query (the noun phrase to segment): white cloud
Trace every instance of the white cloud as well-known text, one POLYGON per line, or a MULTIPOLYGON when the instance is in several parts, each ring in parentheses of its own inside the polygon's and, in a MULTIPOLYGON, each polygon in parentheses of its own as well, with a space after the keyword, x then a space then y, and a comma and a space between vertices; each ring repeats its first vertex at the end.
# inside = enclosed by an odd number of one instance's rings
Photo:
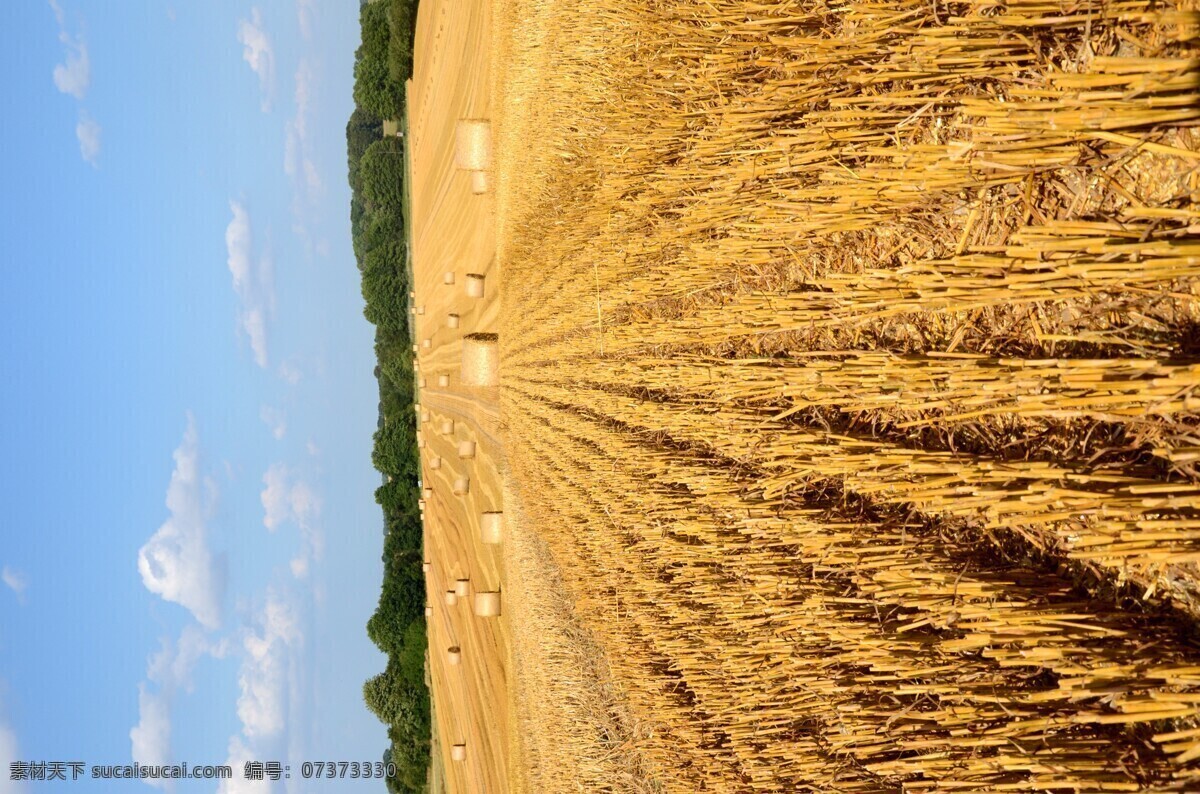
POLYGON ((226 229, 225 238, 227 249, 227 265, 232 275, 234 288, 240 298, 248 289, 251 266, 251 233, 249 217, 244 207, 238 202, 230 201, 230 208, 233 216, 226 229))
POLYGON ((15 732, 0 714, 0 794, 23 794, 27 789, 23 782, 11 780, 8 772, 10 764, 15 761, 26 760, 20 757, 18 740, 15 732))
POLYGON ((266 323, 261 308, 255 307, 243 311, 240 316, 240 323, 242 330, 246 333, 256 364, 261 368, 265 368, 269 365, 268 357, 266 323))
POLYGON ((285 361, 280 364, 278 370, 279 377, 289 384, 294 386, 298 384, 302 378, 302 373, 296 364, 289 361, 285 361))
POLYGON ((306 444, 306 449, 309 455, 314 456, 318 456, 320 452, 319 448, 313 439, 309 439, 306 444))
POLYGON ((260 619, 260 631, 248 631, 243 640, 244 657, 239 677, 241 692, 237 702, 237 712, 243 727, 243 734, 250 740, 274 737, 283 731, 287 717, 294 651, 304 642, 293 607, 274 593, 268 593, 267 601, 260 619))
POLYGON ((102 130, 100 125, 84 110, 80 115, 80 119, 76 127, 76 135, 79 142, 81 155, 84 160, 95 167, 100 153, 101 145, 101 136, 102 130))
POLYGON ((271 466, 264 475, 263 480, 266 486, 261 494, 261 501, 265 510, 264 525, 269 531, 274 532, 288 516, 289 510, 287 503, 288 499, 287 470, 283 464, 276 463, 271 466))
POLYGON ((24 603, 24 593, 28 586, 28 577, 23 573, 7 565, 5 565, 0 573, 0 577, 6 586, 10 588, 16 595, 21 603, 24 603))
POLYGON ((247 337, 256 362, 261 368, 266 368, 269 362, 267 334, 267 316, 274 312, 275 298, 273 262, 269 254, 263 254, 254 262, 252 223, 248 212, 241 202, 230 200, 232 217, 225 231, 225 239, 227 250, 227 265, 232 277, 234 290, 241 305, 238 317, 238 326, 247 337))
POLYGON ((289 563, 293 574, 296 578, 302 578, 308 574, 310 561, 321 561, 324 550, 324 537, 320 522, 322 500, 307 483, 300 479, 283 463, 273 463, 262 478, 265 486, 260 496, 264 511, 264 526, 272 533, 285 522, 292 522, 300 529, 301 547, 299 555, 289 563))
MULTIPOLYGON (((132 760, 147 765, 164 765, 170 762, 171 754, 171 735, 172 729, 169 699, 162 693, 152 693, 144 682, 139 684, 139 722, 130 732, 132 760)), ((146 779, 147 784, 158 787, 165 787, 167 780, 146 779)))
POLYGON ((289 567, 294 577, 298 579, 302 579, 307 577, 310 569, 310 562, 308 558, 303 556, 299 556, 290 560, 289 567))
POLYGON ((295 74, 295 113, 285 127, 284 172, 292 179, 294 187, 301 188, 310 203, 316 203, 323 188, 323 182, 313 159, 313 149, 310 137, 309 122, 312 112, 312 98, 314 78, 313 71, 308 59, 301 59, 295 74))
POLYGON ((261 109, 264 113, 270 110, 274 90, 275 58, 272 41, 263 29, 263 21, 260 8, 254 7, 251 12, 251 20, 240 20, 237 39, 243 46, 243 58, 258 76, 262 95, 261 109))
POLYGON ((59 27, 59 40, 66 48, 65 61, 55 66, 52 73, 55 85, 59 91, 81 100, 85 97, 90 84, 91 75, 90 58, 87 45, 82 34, 72 35, 66 28, 66 15, 60 4, 55 0, 49 1, 59 27))
POLYGON ((270 431, 275 439, 281 440, 285 437, 287 429, 287 424, 286 415, 284 411, 265 404, 260 406, 260 418, 270 431))
POLYGON ((321 508, 321 501, 306 483, 294 477, 288 467, 282 463, 275 463, 270 466, 263 478, 265 486, 261 498, 265 511, 264 525, 273 532, 283 521, 293 521, 300 525, 309 524, 319 516, 321 508))
MULTIPOLYGON (((240 691, 237 703, 237 711, 242 730, 230 738, 226 763, 236 772, 232 779, 222 781, 217 790, 218 794, 242 794, 274 791, 276 786, 269 781, 248 781, 240 774, 247 761, 277 756, 284 737, 291 760, 304 758, 303 727, 307 722, 303 695, 306 670, 303 660, 305 639, 296 607, 276 591, 268 590, 264 606, 254 619, 254 626, 242 633, 242 662, 238 677, 240 691)), ((288 783, 288 790, 292 791, 295 783, 288 783)))
POLYGON ((312 36, 313 25, 316 8, 316 0, 296 0, 298 23, 302 38, 306 41, 311 40, 312 36))
POLYGON ((202 487, 216 488, 209 479, 202 483, 198 467, 198 441, 194 421, 189 414, 188 426, 181 444, 174 454, 175 466, 167 493, 166 504, 170 514, 168 518, 138 552, 138 568, 146 588, 167 600, 181 605, 190 611, 201 624, 208 628, 220 626, 224 585, 223 576, 208 547, 202 487))
MULTIPOLYGON (((139 722, 130 732, 132 760, 146 765, 171 763, 172 708, 175 694, 180 689, 191 692, 193 688, 192 672, 198 660, 206 655, 222 659, 227 653, 228 641, 211 642, 202 630, 193 623, 184 628, 175 644, 164 638, 162 648, 148 660, 147 681, 139 682, 139 722), (150 681, 158 685, 156 690, 150 690, 150 681)), ((170 789, 169 781, 146 779, 147 784, 170 789)))
POLYGON ((231 777, 220 781, 216 794, 258 794, 273 791, 274 787, 273 783, 268 780, 263 781, 249 780, 243 776, 243 768, 248 761, 263 760, 262 756, 246 745, 241 736, 236 735, 230 738, 228 749, 228 757, 224 764, 232 768, 233 773, 231 777))

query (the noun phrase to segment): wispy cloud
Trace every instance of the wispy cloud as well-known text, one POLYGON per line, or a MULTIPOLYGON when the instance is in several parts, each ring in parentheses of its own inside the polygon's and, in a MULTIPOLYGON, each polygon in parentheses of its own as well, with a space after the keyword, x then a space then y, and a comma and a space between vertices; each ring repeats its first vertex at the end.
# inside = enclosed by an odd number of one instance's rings
POLYGON ((324 185, 314 161, 309 126, 314 78, 313 70, 307 59, 301 59, 295 74, 295 115, 286 123, 284 169, 295 185, 302 189, 310 202, 316 202, 324 185))
POLYGON ((246 763, 261 759, 259 755, 246 744, 241 735, 235 735, 230 738, 228 749, 228 756, 225 764, 233 770, 233 774, 230 778, 222 779, 218 785, 217 794, 261 794, 265 791, 273 791, 271 781, 257 781, 246 778, 242 773, 246 763))
POLYGON ((283 463, 273 463, 263 476, 264 488, 260 496, 264 511, 264 526, 272 533, 283 524, 289 522, 299 527, 301 538, 301 547, 298 554, 291 562, 292 574, 298 578, 306 576, 312 561, 320 561, 324 551, 324 535, 320 523, 322 500, 308 483, 301 479, 283 463))
POLYGON ((283 410, 264 404, 260 408, 260 418, 270 431, 275 439, 281 440, 285 437, 287 429, 287 424, 286 415, 283 410))
MULTIPOLYGON (((169 699, 160 693, 151 692, 143 681, 138 688, 139 723, 130 731, 132 759, 136 762, 147 765, 164 765, 170 762, 171 755, 171 737, 172 729, 169 699)), ((147 783, 152 786, 165 788, 167 780, 147 779, 147 783)))
POLYGON ((83 159, 94 167, 98 165, 97 161, 101 150, 101 126, 85 111, 81 111, 79 120, 76 127, 76 135, 79 142, 81 155, 83 159))
POLYGON ((309 254, 320 249, 319 242, 314 243, 312 230, 318 219, 318 204, 324 189, 324 182, 315 158, 310 121, 312 117, 316 78, 312 63, 306 58, 301 58, 294 76, 294 115, 285 123, 284 170, 291 184, 292 200, 293 230, 309 254))
POLYGON ((303 374, 297 365, 291 361, 284 361, 279 365, 278 370, 279 377, 290 385, 296 385, 301 381, 303 374))
POLYGON ((0 577, 6 586, 14 592, 22 603, 24 603, 24 593, 28 586, 28 577, 22 572, 7 565, 5 565, 0 573, 0 577))
POLYGON ((241 692, 237 702, 237 712, 243 726, 243 734, 250 739, 276 737, 284 728, 287 712, 289 649, 297 649, 303 641, 294 607, 275 593, 270 592, 260 618, 258 630, 248 630, 243 639, 243 662, 239 677, 241 692))
MULTIPOLYGON (((58 0, 48 0, 59 29, 58 39, 65 46, 65 57, 63 62, 56 65, 52 72, 53 81, 59 91, 80 100, 84 100, 91 83, 91 65, 88 47, 82 32, 72 33, 67 27, 67 15, 58 0)), ((101 126, 82 108, 75 130, 83 160, 97 168, 101 147, 101 126)))
POLYGON ((296 0, 296 4, 299 28, 302 38, 306 41, 311 40, 316 9, 316 0, 296 0))
POLYGON ((66 48, 65 61, 55 66, 52 74, 54 82, 59 91, 81 100, 85 97, 91 81, 91 64, 87 45, 82 33, 73 34, 67 29, 65 12, 57 0, 49 0, 49 4, 53 11, 59 27, 59 40, 66 48))
POLYGON ((232 218, 226 229, 227 264, 232 276, 234 290, 239 299, 239 326, 248 338, 256 363, 264 369, 268 366, 267 315, 273 313, 275 302, 273 263, 269 254, 261 254, 255 262, 251 219, 248 212, 240 202, 230 200, 232 218))
POLYGON ((12 762, 23 760, 19 754, 19 745, 16 733, 5 719, 3 713, 0 711, 0 794, 23 794, 27 789, 23 782, 11 780, 8 771, 12 762))
MULTIPOLYGON (((240 772, 246 761, 269 757, 285 736, 290 750, 294 750, 298 734, 294 727, 303 723, 304 704, 302 694, 307 671, 304 661, 305 636, 296 604, 276 590, 269 590, 263 607, 254 618, 254 625, 244 632, 241 645, 242 662, 238 678, 240 692, 237 702, 237 713, 242 729, 229 739, 227 764, 240 772)), ((217 794, 238 794, 273 790, 270 783, 251 783, 236 773, 232 779, 221 781, 217 794)))
MULTIPOLYGON (((185 627, 176 642, 163 638, 161 649, 148 660, 147 679, 139 684, 139 722, 130 732, 132 759, 145 765, 161 765, 171 763, 172 710, 176 693, 181 690, 189 692, 193 690, 192 672, 197 662, 204 656, 222 658, 227 654, 228 640, 212 642, 197 625, 192 624, 185 627), (152 682, 157 688, 151 689, 152 682)), ((147 779, 147 784, 170 789, 170 781, 147 779)))
POLYGON ((220 625, 224 588, 224 572, 208 548, 205 499, 215 499, 216 485, 210 479, 200 477, 198 438, 193 418, 189 415, 187 428, 182 443, 174 452, 175 466, 167 492, 166 503, 170 516, 138 552, 138 569, 148 590, 188 609, 203 626, 214 629, 220 625))
POLYGON ((273 100, 275 77, 275 56, 272 41, 263 28, 263 20, 261 10, 257 7, 253 7, 250 20, 240 20, 237 41, 243 45, 243 58, 258 77, 262 96, 261 107, 263 112, 269 111, 273 100))

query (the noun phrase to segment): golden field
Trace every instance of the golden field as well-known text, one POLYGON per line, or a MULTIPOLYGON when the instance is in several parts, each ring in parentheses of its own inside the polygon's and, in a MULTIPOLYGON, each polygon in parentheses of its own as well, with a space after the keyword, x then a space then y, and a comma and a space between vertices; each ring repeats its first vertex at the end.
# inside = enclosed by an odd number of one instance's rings
POLYGON ((425 510, 434 619, 430 660, 448 790, 712 792, 1200 791, 1200 422, 1200 49, 1200 17, 1193 2, 734 2, 721 0, 455 3, 427 0, 421 4, 410 116, 418 337, 430 338, 417 376, 452 375, 447 387, 421 391, 433 424, 456 418, 451 439, 424 428, 436 507, 425 510), (453 162, 456 121, 490 118, 493 158, 484 195, 453 162), (476 619, 433 600, 463 572, 504 596, 500 619, 476 619), (499 385, 459 385, 464 333, 499 334, 499 385), (478 545, 480 510, 504 510, 503 544, 478 545), (474 648, 452 669, 442 661, 441 644, 474 648), (475 459, 456 460, 450 440, 479 440, 475 459), (464 294, 465 273, 485 275, 483 298, 464 294), (453 496, 450 482, 469 471, 471 496, 453 496), (467 736, 467 762, 444 755, 467 736))

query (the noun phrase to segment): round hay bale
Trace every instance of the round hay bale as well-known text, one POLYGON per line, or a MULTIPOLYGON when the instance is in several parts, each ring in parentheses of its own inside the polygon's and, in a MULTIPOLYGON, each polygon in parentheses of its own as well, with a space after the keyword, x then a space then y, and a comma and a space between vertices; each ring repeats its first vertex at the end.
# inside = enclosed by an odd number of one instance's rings
POLYGON ((446 285, 453 285, 455 282, 455 275, 453 271, 445 271, 443 278, 443 283, 446 285))
POLYGON ((457 168, 470 171, 485 170, 491 168, 491 131, 490 122, 485 119, 462 119, 457 122, 455 133, 455 163, 457 168))
POLYGON ((458 477, 453 481, 452 490, 453 494, 457 496, 466 496, 469 492, 470 481, 468 477, 458 477))
POLYGON ((455 329, 459 327, 460 323, 460 316, 455 313, 450 313, 447 318, 447 326, 450 328, 455 329))
POLYGON ((424 574, 429 574, 431 570, 431 563, 428 561, 423 561, 422 565, 422 569, 424 574))
POLYGON ((416 314, 419 315, 424 315, 425 311, 425 307, 422 305, 416 307, 416 314))
POLYGON ((463 338, 461 373, 461 380, 464 385, 473 386, 496 386, 499 382, 499 351, 497 334, 476 333, 467 335, 463 338))
POLYGON ((417 381, 419 388, 426 388, 426 379, 423 377, 419 377, 417 381))
POLYGON ((451 748, 451 759, 456 762, 463 762, 466 758, 466 748, 465 744, 454 744, 451 748))
POLYGON ((447 650, 447 660, 450 665, 456 666, 461 664, 462 657, 461 648, 458 646, 449 646, 447 650))
POLYGON ((474 458, 476 454, 476 441, 464 440, 459 443, 458 448, 458 455, 460 458, 467 459, 474 458))
POLYGON ((415 291, 410 290, 410 298, 415 298, 415 291))
POLYGON ((458 596, 454 590, 447 590, 444 595, 444 603, 448 606, 455 606, 457 602, 458 596))
POLYGON ((424 613, 426 618, 432 617, 433 612, 433 608, 428 605, 424 607, 424 613))
POLYGON ((421 343, 421 347, 426 350, 431 349, 432 345, 432 340, 429 338, 424 338, 421 343))
POLYGON ((430 421, 431 415, 427 408, 420 411, 420 421, 423 423, 430 421))
POLYGON ((437 384, 439 388, 448 388, 450 384, 449 383, 449 376, 444 374, 438 376, 437 384))
POLYGON ((419 353, 420 348, 419 348, 418 344, 414 343, 412 347, 413 351, 414 354, 419 353))
POLYGON ((430 458, 429 463, 429 467, 433 470, 437 470, 441 468, 442 464, 442 457, 434 455, 430 458))
POLYGON ((503 532, 503 513, 496 511, 491 511, 482 513, 480 524, 480 534, 482 543, 490 545, 497 545, 502 542, 503 532))
POLYGON ((424 498, 427 502, 432 499, 433 495, 433 488, 425 487, 422 492, 424 498))
POLYGON ((489 184, 489 180, 487 172, 482 170, 471 171, 471 190, 472 194, 477 195, 485 194, 488 190, 489 184))
POLYGON ((458 597, 464 598, 469 595, 469 579, 464 578, 456 579, 455 588, 455 592, 458 597))
POLYGON ((468 297, 477 298, 482 298, 484 295, 484 287, 485 275, 474 273, 468 273, 465 288, 466 293, 468 297))
POLYGON ((423 511, 426 506, 426 501, 424 498, 420 498, 418 501, 419 508, 423 511))
POLYGON ((500 591, 492 592, 476 592, 474 600, 474 612, 477 616, 484 617, 495 617, 500 615, 501 607, 500 591))
POLYGON ((444 435, 453 435, 455 427, 453 419, 446 419, 441 422, 441 433, 444 435))

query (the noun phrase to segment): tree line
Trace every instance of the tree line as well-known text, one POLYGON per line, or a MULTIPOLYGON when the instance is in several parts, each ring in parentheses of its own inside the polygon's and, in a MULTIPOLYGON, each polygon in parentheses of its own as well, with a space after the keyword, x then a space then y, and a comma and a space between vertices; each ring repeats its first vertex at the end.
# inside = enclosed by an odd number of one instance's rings
POLYGON ((378 607, 366 626, 369 637, 389 657, 385 670, 363 684, 365 705, 387 726, 390 743, 382 757, 395 765, 396 775, 386 780, 391 792, 424 791, 430 759, 431 731, 430 695, 424 680, 426 637, 422 536, 419 507, 419 467, 414 410, 412 339, 407 307, 412 274, 408 272, 405 220, 404 147, 399 139, 384 135, 384 121, 403 120, 405 81, 411 76, 416 0, 378 0, 360 5, 361 44, 355 56, 354 109, 346 127, 353 247, 361 280, 365 317, 376 326, 376 375, 379 386, 379 423, 374 439, 373 464, 384 480, 374 495, 383 512, 383 550, 384 574, 378 607))

